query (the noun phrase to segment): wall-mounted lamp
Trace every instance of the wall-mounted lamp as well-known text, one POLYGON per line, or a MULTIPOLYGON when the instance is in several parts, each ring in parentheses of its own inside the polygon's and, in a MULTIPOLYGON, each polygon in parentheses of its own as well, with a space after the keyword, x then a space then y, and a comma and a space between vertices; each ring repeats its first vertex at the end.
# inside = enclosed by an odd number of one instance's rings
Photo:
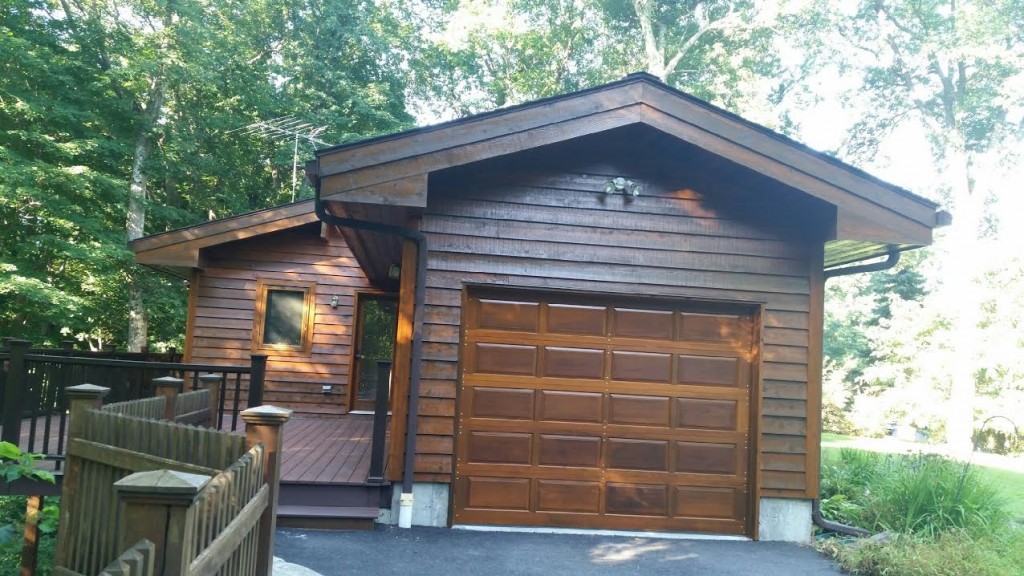
POLYGON ((604 186, 604 190, 606 194, 610 194, 618 192, 635 197, 640 195, 643 192, 642 185, 622 177, 618 177, 606 182, 604 186))
POLYGON ((401 274, 401 269, 400 265, 396 264, 390 264, 388 268, 388 278, 396 280, 400 278, 401 274))
POLYGON ((330 305, 332 309, 336 309, 339 305, 339 298, 337 295, 333 295, 330 301, 330 305))

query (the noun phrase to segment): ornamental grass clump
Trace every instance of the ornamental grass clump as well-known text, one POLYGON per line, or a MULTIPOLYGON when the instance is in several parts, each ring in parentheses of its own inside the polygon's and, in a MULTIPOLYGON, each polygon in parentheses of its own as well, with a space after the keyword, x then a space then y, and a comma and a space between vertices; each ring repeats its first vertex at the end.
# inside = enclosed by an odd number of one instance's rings
POLYGON ((853 450, 843 450, 836 457, 828 459, 822 469, 822 512, 829 519, 865 528, 875 533, 888 532, 889 537, 869 540, 828 539, 821 542, 821 549, 835 558, 849 573, 860 576, 961 576, 1024 576, 1024 528, 1014 526, 1006 509, 1006 502, 998 488, 984 479, 974 466, 933 455, 889 455, 853 450))
POLYGON ((1009 522, 1004 499, 996 487, 985 481, 972 466, 935 455, 887 455, 854 450, 842 450, 837 460, 823 467, 822 486, 822 509, 826 517, 844 523, 859 526, 875 532, 887 531, 896 533, 932 537, 954 529, 976 534, 1004 528, 1009 522))

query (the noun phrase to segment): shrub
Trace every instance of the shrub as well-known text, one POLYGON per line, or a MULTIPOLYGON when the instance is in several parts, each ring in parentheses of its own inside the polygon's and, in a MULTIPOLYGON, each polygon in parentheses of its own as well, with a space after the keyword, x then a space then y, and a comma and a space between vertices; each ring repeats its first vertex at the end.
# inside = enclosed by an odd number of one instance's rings
POLYGON ((934 537, 949 530, 962 530, 975 534, 984 534, 1003 529, 1009 521, 1002 496, 996 488, 979 477, 975 468, 934 455, 900 456, 845 449, 840 451, 837 459, 822 467, 822 511, 825 516, 836 521, 859 526, 875 532, 888 531, 904 534, 934 537))

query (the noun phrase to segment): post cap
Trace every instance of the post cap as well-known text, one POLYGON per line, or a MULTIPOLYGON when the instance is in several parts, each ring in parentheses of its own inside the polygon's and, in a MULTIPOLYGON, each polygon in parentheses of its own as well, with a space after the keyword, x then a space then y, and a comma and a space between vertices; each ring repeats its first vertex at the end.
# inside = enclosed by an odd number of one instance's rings
POLYGON ((172 387, 176 388, 180 390, 183 385, 183 379, 178 378, 170 376, 165 376, 163 377, 156 378, 151 382, 157 387, 172 387))
POLYGON ((240 413, 246 424, 282 424, 291 418, 292 410, 269 405, 262 405, 245 410, 240 413))
POLYGON ((105 396, 110 392, 110 388, 86 383, 78 385, 65 388, 65 397, 72 399, 88 399, 101 398, 105 396))
POLYGON ((204 383, 218 383, 225 378, 223 374, 210 373, 206 373, 208 374, 203 374, 198 377, 199 380, 204 383))
POLYGON ((122 494, 175 497, 197 495, 208 483, 213 477, 164 469, 134 473, 114 483, 115 488, 122 494))

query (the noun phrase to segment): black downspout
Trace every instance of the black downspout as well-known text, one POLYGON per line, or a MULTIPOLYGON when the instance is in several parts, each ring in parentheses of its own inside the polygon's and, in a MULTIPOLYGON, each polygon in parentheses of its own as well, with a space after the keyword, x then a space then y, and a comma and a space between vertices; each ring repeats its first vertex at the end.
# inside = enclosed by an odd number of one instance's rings
MULTIPOLYGON (((887 270, 895 266, 900 261, 901 253, 895 250, 890 250, 886 260, 868 264, 846 267, 824 271, 824 281, 834 277, 887 270)), ((812 500, 812 520, 814 524, 828 531, 858 537, 868 537, 873 534, 868 530, 831 521, 821 516, 820 497, 812 500)), ((819 466, 819 485, 821 471, 819 466)), ((819 447, 821 441, 819 436, 819 447)))
POLYGON ((422 329, 425 294, 427 255, 427 245, 426 236, 419 231, 399 226, 341 217, 328 213, 320 199, 320 178, 314 178, 315 198, 315 212, 321 221, 332 225, 364 230, 397 236, 411 240, 416 244, 417 252, 412 343, 410 366, 409 401, 403 470, 402 489, 403 493, 411 493, 414 473, 415 441, 417 430, 422 347, 422 329))

